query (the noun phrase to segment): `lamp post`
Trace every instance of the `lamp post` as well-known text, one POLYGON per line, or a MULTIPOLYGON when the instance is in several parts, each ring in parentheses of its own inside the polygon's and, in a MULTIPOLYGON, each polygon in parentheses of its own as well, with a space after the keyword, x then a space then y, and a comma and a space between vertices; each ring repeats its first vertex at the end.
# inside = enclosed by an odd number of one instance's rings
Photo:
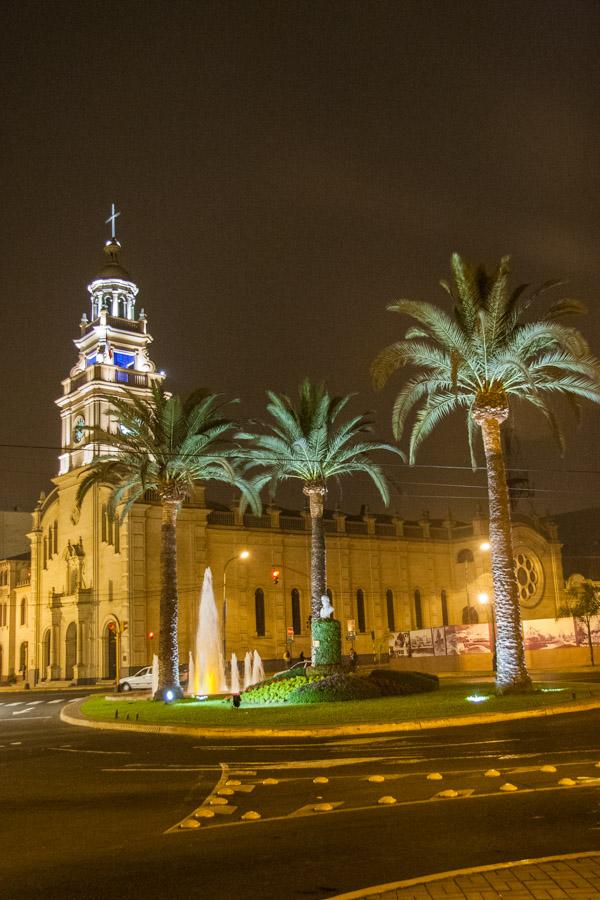
POLYGON ((468 583, 468 564, 474 562, 474 557, 472 552, 469 548, 465 548, 459 552, 457 556, 457 562, 462 563, 464 567, 464 576, 466 600, 467 620, 467 624, 472 624, 471 619, 471 610, 468 583))
MULTIPOLYGON (((457 562, 463 564, 466 602, 466 612, 467 624, 473 624, 472 619, 472 608, 476 615, 476 610, 471 607, 469 591, 468 570, 468 565, 475 562, 475 558, 473 552, 470 548, 464 548, 457 554, 457 562)), ((478 548, 481 552, 486 553, 490 551, 490 543, 487 541, 483 541, 478 548)))
POLYGON ((226 561, 223 570, 222 603, 222 630, 223 663, 225 664, 226 660, 226 633, 227 611, 226 589, 227 567, 233 562, 239 560, 247 560, 250 556, 250 552, 247 550, 241 550, 240 552, 226 561))

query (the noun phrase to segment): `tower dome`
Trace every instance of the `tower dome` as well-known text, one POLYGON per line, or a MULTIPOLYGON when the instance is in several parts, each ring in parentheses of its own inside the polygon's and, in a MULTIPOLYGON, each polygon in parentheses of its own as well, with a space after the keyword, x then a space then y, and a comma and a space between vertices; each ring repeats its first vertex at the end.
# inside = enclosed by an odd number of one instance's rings
POLYGON ((97 274, 96 279, 115 278, 131 282, 131 277, 127 271, 123 267, 120 262, 119 256, 121 249, 121 243, 114 237, 106 242, 103 249, 106 258, 104 267, 97 274))

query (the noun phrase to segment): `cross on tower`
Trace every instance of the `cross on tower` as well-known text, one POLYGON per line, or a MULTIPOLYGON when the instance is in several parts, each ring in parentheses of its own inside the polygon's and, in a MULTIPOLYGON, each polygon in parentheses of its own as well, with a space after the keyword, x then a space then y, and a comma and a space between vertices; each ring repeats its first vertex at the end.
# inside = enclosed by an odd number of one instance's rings
POLYGON ((115 211, 115 205, 113 202, 111 205, 111 215, 105 220, 105 224, 111 223, 111 236, 112 240, 116 239, 115 229, 116 222, 116 218, 121 214, 120 211, 115 211))

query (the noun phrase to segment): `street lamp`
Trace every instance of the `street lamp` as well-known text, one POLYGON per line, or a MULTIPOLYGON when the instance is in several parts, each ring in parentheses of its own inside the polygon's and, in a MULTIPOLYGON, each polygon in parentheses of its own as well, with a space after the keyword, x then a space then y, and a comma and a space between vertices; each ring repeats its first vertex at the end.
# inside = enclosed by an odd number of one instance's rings
POLYGON ((468 585, 468 564, 474 562, 474 557, 472 552, 469 548, 465 548, 459 552, 457 556, 457 562, 463 564, 464 568, 465 593, 466 597, 467 624, 472 624, 471 608, 468 585))
POLYGON ((243 561, 247 560, 251 556, 250 551, 244 549, 234 556, 228 559, 225 563, 223 570, 222 603, 222 627, 223 631, 222 636, 223 658, 224 665, 226 661, 226 630, 227 612, 226 587, 227 567, 233 562, 238 560, 243 561))

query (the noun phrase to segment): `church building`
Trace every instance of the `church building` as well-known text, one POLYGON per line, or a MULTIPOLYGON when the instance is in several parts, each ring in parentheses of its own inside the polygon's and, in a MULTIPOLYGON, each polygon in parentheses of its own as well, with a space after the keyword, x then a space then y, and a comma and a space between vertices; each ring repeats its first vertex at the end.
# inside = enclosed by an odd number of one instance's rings
MULTIPOLYGON (((30 552, 0 560, 0 681, 23 680, 33 683, 60 680, 83 684, 115 679, 150 663, 158 643, 160 580, 159 559, 161 512, 158 500, 148 493, 119 526, 107 513, 107 488, 92 487, 78 511, 75 500, 82 472, 101 448, 90 440, 89 426, 109 427, 109 403, 125 387, 142 399, 151 397, 151 385, 164 380, 151 356, 147 317, 138 303, 138 286, 120 263, 121 248, 113 233, 104 248, 105 264, 89 285, 89 315, 83 314, 74 343, 76 357, 57 401, 61 432, 61 451, 52 489, 39 497, 28 535, 30 552)), ((482 514, 469 523, 427 517, 410 522, 395 516, 355 515, 329 510, 325 515, 329 592, 349 649, 351 641, 360 654, 387 654, 390 641, 396 633, 486 620, 491 608, 478 601, 493 596, 486 520, 482 514)), ((248 649, 257 649, 264 660, 280 660, 287 645, 295 657, 302 650, 310 657, 310 519, 308 511, 267 506, 260 517, 210 502, 200 484, 178 519, 179 639, 182 662, 195 642, 199 595, 205 568, 211 566, 218 607, 226 617, 225 649, 242 658, 248 649)), ((551 523, 514 516, 515 563, 524 618, 554 618, 564 584, 556 527, 551 523)))

